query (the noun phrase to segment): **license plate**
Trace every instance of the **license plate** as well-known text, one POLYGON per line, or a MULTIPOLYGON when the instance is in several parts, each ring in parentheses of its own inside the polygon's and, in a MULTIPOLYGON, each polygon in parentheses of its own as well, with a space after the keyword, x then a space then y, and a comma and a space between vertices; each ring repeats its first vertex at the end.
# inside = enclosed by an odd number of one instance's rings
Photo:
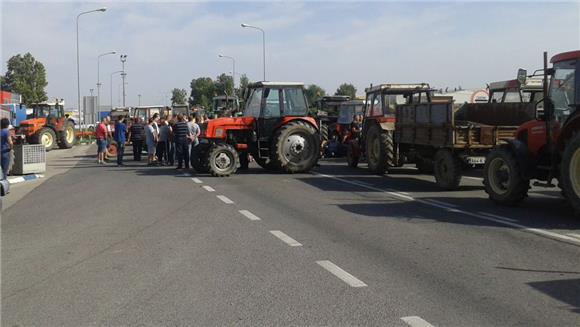
POLYGON ((481 165, 485 164, 485 157, 467 157, 466 159, 468 164, 477 165, 481 165))

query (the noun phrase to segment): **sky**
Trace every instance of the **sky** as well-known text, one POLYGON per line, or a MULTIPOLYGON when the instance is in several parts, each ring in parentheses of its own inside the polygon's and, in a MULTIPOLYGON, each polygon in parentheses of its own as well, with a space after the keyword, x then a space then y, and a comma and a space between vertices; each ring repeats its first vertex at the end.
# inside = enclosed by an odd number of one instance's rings
MULTIPOLYGON (((469 1, 426 2, 414 1, 397 2, 391 1, 356 2, 352 1, 297 2, 249 1, 210 2, 122 1, 105 2, 54 1, 34 2, 2 0, 0 4, 1 30, 2 75, 6 70, 6 62, 11 56, 28 52, 45 65, 48 81, 47 92, 50 97, 65 98, 67 108, 77 108, 76 50, 76 18, 79 13, 105 6, 108 11, 82 15, 79 20, 80 74, 81 95, 89 95, 91 87, 96 95, 97 71, 97 55, 116 50, 118 55, 103 56, 100 62, 101 104, 111 104, 111 73, 121 69, 120 54, 127 54, 126 104, 138 105, 138 93, 142 104, 166 104, 172 88, 183 88, 188 91, 191 79, 206 76, 214 78, 222 73, 231 74, 232 60, 217 57, 220 53, 236 59, 236 73, 245 73, 253 81, 262 80, 262 34, 257 30, 240 27, 241 22, 264 28, 266 35, 266 80, 293 81, 319 85, 332 94, 340 84, 346 82, 354 84, 361 95, 370 84, 426 82, 437 88, 453 87, 480 88, 488 82, 515 78, 518 67, 532 71, 542 67, 542 52, 554 53, 580 49, 580 2, 524 1, 479 2, 469 1)), ((121 80, 118 74, 113 77, 113 106, 119 105, 121 80)))

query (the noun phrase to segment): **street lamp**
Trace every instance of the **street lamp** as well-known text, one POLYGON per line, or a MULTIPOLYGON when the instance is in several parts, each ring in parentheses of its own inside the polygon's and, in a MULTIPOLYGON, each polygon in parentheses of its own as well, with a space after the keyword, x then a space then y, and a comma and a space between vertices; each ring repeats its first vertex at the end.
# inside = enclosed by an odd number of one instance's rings
POLYGON ((110 99, 111 111, 113 107, 113 75, 120 73, 123 73, 123 71, 121 70, 117 71, 116 71, 112 73, 111 72, 110 79, 110 99))
POLYGON ((241 27, 246 28, 251 28, 256 29, 262 32, 263 40, 263 80, 266 81, 266 61, 265 38, 265 32, 262 28, 246 24, 243 23, 242 22, 241 27))
POLYGON ((125 54, 119 56, 122 63, 122 72, 123 70, 122 77, 122 89, 123 95, 122 93, 123 99, 123 107, 125 107, 125 95, 126 97, 125 90, 125 79, 126 75, 124 66, 126 61, 127 55, 123 55, 125 54))
POLYGON ((235 60, 233 57, 220 54, 217 56, 221 58, 226 58, 232 60, 233 66, 232 74, 233 86, 232 94, 236 93, 235 92, 235 74, 236 76, 235 69, 235 60))
POLYGON ((81 15, 83 15, 95 12, 105 12, 107 8, 103 7, 98 9, 82 12, 77 15, 76 20, 76 46, 77 80, 77 95, 79 115, 79 122, 82 130, 82 123, 84 123, 84 108, 82 111, 82 118, 81 115, 80 84, 80 75, 79 52, 79 19, 81 15))
MULTIPOLYGON (((116 54, 116 51, 111 51, 98 55, 97 62, 97 102, 96 100, 97 113, 100 109, 100 88, 102 84, 100 82, 100 58, 107 55, 112 55, 116 54)), ((95 123, 98 120, 96 114, 93 118, 95 119, 95 123)))
POLYGON ((138 105, 141 106, 141 94, 138 94, 138 105))

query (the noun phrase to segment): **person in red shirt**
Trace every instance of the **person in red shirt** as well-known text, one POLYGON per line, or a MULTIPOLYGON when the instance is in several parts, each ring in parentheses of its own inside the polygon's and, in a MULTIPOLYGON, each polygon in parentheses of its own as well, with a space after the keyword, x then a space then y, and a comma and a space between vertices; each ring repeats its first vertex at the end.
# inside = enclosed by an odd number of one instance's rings
POLYGON ((107 128, 107 119, 105 116, 97 126, 95 132, 98 150, 97 161, 98 159, 98 164, 104 164, 104 161, 106 149, 107 137, 108 133, 107 128))

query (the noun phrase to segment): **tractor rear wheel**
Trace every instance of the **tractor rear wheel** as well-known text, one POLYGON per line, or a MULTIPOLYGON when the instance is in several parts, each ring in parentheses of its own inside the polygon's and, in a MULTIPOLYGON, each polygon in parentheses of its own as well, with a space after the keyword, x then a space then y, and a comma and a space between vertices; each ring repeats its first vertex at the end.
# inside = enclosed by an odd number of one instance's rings
POLYGON ((348 143, 347 148, 346 158, 347 160, 348 166, 352 168, 356 168, 358 166, 359 160, 359 151, 356 151, 355 147, 358 146, 353 142, 348 143))
POLYGON ((434 159, 434 175, 438 186, 445 190, 456 190, 459 186, 462 175, 461 161, 448 149, 441 149, 436 152, 434 159))
POLYGON ((56 141, 56 134, 51 128, 45 127, 41 129, 33 136, 32 141, 31 143, 36 144, 42 144, 44 145, 47 152, 53 149, 55 145, 56 141))
POLYGON ((231 176, 229 175, 234 174, 240 165, 238 153, 234 147, 230 145, 225 143, 212 145, 208 152, 207 161, 207 165, 209 169, 209 173, 213 176, 220 177, 231 176))
POLYGON ((526 196, 529 188, 529 180, 522 178, 521 170, 512 151, 504 147, 494 149, 488 154, 484 168, 483 174, 485 191, 491 200, 499 204, 512 206, 517 204, 523 200, 526 196))
POLYGON ((366 150, 368 166, 370 170, 378 174, 384 174, 391 167, 395 166, 394 144, 392 131, 384 131, 379 126, 375 125, 368 130, 367 139, 366 150))
POLYGON ((275 134, 272 144, 273 156, 272 164, 277 167, 288 173, 308 172, 317 162, 319 157, 320 143, 320 139, 317 131, 313 126, 303 121, 292 121, 278 129, 275 134))
POLYGON ((576 212, 580 214, 580 133, 576 133, 569 141, 564 151, 561 163, 560 187, 561 187, 567 199, 576 212))
POLYGON ((75 132, 74 125, 72 121, 66 121, 63 129, 59 134, 59 140, 58 144, 61 149, 65 149, 72 148, 75 142, 75 132))

